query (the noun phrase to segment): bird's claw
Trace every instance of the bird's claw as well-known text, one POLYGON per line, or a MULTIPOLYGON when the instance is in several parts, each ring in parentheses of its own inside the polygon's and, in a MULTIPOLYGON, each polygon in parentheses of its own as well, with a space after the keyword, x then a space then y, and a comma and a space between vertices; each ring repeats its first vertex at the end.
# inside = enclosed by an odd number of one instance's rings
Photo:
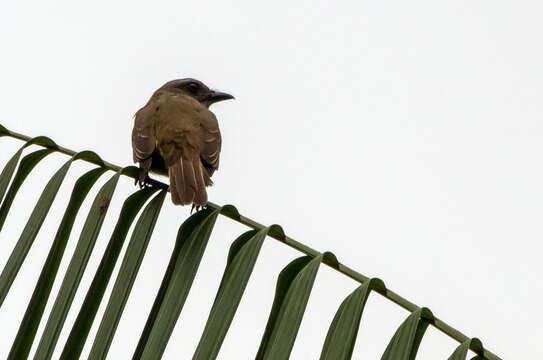
POLYGON ((140 189, 147 188, 151 187, 152 186, 150 182, 148 182, 148 179, 142 181, 137 179, 136 178, 135 185, 138 185, 140 189))
POLYGON ((147 188, 151 187, 151 179, 146 171, 140 168, 139 170, 139 174, 138 178, 135 179, 135 181, 134 185, 138 185, 140 189, 147 188))
POLYGON ((195 209, 196 209, 196 213, 201 210, 207 207, 205 206, 207 205, 200 206, 202 205, 197 205, 193 203, 192 205, 190 214, 192 214, 195 209))

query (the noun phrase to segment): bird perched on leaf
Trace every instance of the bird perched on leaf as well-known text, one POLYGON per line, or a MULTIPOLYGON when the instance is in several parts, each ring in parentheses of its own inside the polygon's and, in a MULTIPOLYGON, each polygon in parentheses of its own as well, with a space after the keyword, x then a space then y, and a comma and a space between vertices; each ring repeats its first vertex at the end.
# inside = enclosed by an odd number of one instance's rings
POLYGON ((210 105, 216 102, 235 98, 230 94, 210 89, 200 81, 189 78, 170 81, 155 91, 145 106, 136 112, 132 135, 133 161, 139 163, 139 176, 136 181, 141 187, 146 184, 149 172, 167 176, 170 180, 170 190, 173 203, 177 205, 191 205, 198 208, 207 205, 207 196, 206 187, 212 185, 211 177, 218 168, 221 145, 221 135, 216 117, 209 109, 210 105))

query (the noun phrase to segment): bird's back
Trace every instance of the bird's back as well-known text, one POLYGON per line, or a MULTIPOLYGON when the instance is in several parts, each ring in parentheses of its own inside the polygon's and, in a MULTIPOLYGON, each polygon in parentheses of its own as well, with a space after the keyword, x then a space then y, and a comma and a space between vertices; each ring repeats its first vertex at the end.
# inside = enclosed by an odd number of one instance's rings
POLYGON ((207 202, 207 195, 205 187, 212 184, 211 177, 218 168, 221 145, 221 137, 216 117, 208 108, 210 104, 214 102, 233 98, 231 95, 208 89, 204 84, 198 85, 193 79, 183 79, 169 82, 155 92, 147 104, 136 113, 132 140, 134 160, 140 163, 140 182, 144 181, 147 172, 151 171, 168 175, 170 179, 170 186, 173 202, 177 204, 194 204, 203 207, 207 202), (197 92, 190 94, 183 90, 197 84, 197 92))

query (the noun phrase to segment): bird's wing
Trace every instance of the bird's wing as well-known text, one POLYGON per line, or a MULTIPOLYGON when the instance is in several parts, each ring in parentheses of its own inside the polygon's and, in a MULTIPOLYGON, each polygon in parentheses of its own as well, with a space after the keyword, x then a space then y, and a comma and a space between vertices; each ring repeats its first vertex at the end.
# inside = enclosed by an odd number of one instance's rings
POLYGON ((201 127, 202 130, 201 135, 201 149, 200 156, 210 176, 212 175, 214 171, 218 169, 219 163, 219 159, 221 148, 221 142, 222 144, 221 136, 217 120, 215 116, 212 112, 207 112, 206 116, 202 118, 201 127))
POLYGON ((155 124, 154 114, 148 109, 153 105, 149 103, 144 107, 142 108, 136 113, 134 127, 132 133, 132 138, 133 158, 134 162, 142 162, 150 158, 155 148, 155 139, 154 122, 155 124))

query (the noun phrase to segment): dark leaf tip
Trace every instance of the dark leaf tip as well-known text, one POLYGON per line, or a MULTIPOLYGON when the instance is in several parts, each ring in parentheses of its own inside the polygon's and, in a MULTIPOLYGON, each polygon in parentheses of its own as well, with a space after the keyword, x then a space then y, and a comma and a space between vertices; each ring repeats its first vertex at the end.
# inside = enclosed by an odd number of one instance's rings
POLYGON ((221 207, 220 212, 222 214, 235 219, 240 219, 241 216, 240 215, 236 207, 232 205, 225 205, 221 207))
POLYGON ((9 130, 0 124, 0 136, 10 135, 8 134, 10 134, 9 130))
POLYGON ((92 151, 87 150, 79 152, 75 155, 74 156, 74 160, 81 159, 90 162, 99 166, 105 167, 105 164, 101 157, 94 152, 92 151))
POLYGON ((421 308, 421 318, 426 320, 430 322, 432 322, 434 321, 434 317, 433 314, 430 309, 429 309, 425 307, 421 308))
POLYGON ((484 350, 482 342, 477 338, 473 338, 470 340, 470 344, 469 348, 473 351, 479 355, 483 355, 482 354, 484 350))
POLYGON ((335 269, 338 269, 339 267, 339 262, 337 258, 332 252, 326 251, 322 256, 322 262, 326 264, 335 269))
POLYGON ((369 280, 370 282, 370 284, 369 285, 372 290, 374 290, 379 293, 384 294, 386 291, 386 286, 382 280, 378 278, 373 278, 369 280))
POLYGON ((281 226, 276 224, 272 224, 274 225, 269 226, 268 234, 272 237, 274 237, 284 241, 286 236, 281 226))
POLYGON ((26 143, 26 147, 27 146, 34 144, 42 146, 48 148, 56 150, 58 150, 58 145, 51 139, 45 136, 39 136, 33 138, 26 143))

